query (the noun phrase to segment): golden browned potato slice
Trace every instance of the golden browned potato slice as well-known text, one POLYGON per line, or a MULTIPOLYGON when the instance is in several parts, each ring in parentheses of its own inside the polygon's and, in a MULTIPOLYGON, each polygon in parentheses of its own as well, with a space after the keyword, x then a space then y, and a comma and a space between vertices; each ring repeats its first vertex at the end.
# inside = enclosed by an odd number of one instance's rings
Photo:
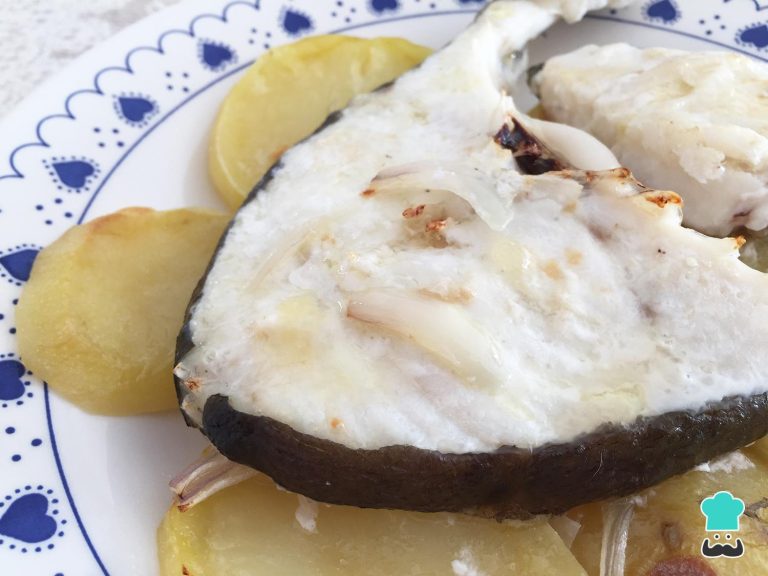
MULTIPOLYGON (((640 494, 629 529, 625 576, 748 576, 768 574, 768 507, 768 453, 764 452, 768 438, 735 455, 712 465, 712 471, 693 471, 665 482, 640 494), (705 530, 706 520, 699 508, 701 501, 725 489, 744 501, 748 511, 741 517, 739 531, 733 533, 730 541, 724 540, 724 532, 717 541, 705 530), (709 536, 712 544, 733 542, 735 537, 742 538, 745 550, 743 557, 707 559, 701 553, 702 541, 709 536)), ((599 576, 602 528, 601 504, 592 504, 570 511, 568 516, 582 524, 571 549, 591 576, 599 576)))
POLYGON ((268 478, 260 476, 219 493, 186 512, 180 512, 174 507, 167 514, 157 533, 162 576, 325 576, 400 576, 417 575, 498 576, 502 575, 535 576, 547 575, 574 576, 586 574, 545 519, 528 522, 504 523, 466 516, 366 509, 305 503, 299 509, 299 498, 294 494, 278 490, 268 478))
POLYGON ((229 217, 204 210, 178 210, 163 212, 142 208, 129 208, 73 228, 39 254, 19 302, 17 312, 18 343, 23 362, 58 393, 86 410, 103 414, 122 415, 163 410, 177 407, 172 377, 175 341, 191 293, 203 273, 229 217))
POLYGON ((330 113, 345 107, 353 96, 370 91, 393 80, 419 63, 431 53, 429 49, 398 38, 363 39, 344 36, 316 36, 273 49, 260 58, 234 87, 223 102, 211 136, 209 152, 209 171, 216 189, 230 207, 237 208, 254 186, 285 150, 317 129, 330 113))

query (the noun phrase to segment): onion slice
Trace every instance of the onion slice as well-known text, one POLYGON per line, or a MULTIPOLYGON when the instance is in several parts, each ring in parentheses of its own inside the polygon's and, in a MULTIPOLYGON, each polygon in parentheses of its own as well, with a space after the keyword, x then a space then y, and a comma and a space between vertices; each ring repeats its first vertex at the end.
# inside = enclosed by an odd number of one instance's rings
POLYGON ((604 505, 602 509, 603 521, 603 527, 600 566, 600 576, 624 576, 629 527, 634 513, 635 500, 630 497, 616 500, 604 505))
POLYGON ((582 526, 581 523, 578 522, 565 515, 561 515, 557 516, 554 516, 549 519, 549 524, 557 533, 570 550, 582 526))
POLYGON ((529 117, 525 117, 524 125, 537 137, 556 155, 564 160, 574 168, 581 170, 602 171, 615 169, 621 166, 618 160, 611 150, 596 138, 586 132, 570 126, 529 117))
POLYGON ((500 364, 500 356, 497 347, 490 337, 477 326, 461 306, 424 297, 403 291, 385 290, 372 290, 352 295, 347 307, 347 316, 359 321, 383 327, 410 339, 447 365, 452 371, 470 383, 488 386, 500 381, 501 377, 497 368, 500 364))
POLYGON ((232 462, 210 446, 205 450, 201 456, 171 480, 169 484, 170 488, 178 497, 177 508, 183 512, 225 488, 238 484, 252 477, 257 474, 256 470, 232 462))
POLYGON ((437 191, 450 192, 466 201, 489 227, 498 231, 503 230, 513 218, 512 204, 504 201, 498 193, 498 185, 488 176, 480 172, 457 164, 432 162, 425 161, 387 168, 379 173, 371 183, 370 190, 376 193, 384 192, 410 194, 428 191, 437 191))

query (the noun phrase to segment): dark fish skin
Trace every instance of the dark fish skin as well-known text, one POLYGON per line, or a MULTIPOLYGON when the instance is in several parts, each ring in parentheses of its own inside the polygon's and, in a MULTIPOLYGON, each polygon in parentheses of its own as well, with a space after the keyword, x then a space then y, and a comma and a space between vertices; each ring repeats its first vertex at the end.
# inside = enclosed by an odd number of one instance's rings
POLYGON ((640 418, 628 426, 606 425, 569 443, 544 445, 531 451, 508 446, 486 453, 447 454, 408 446, 391 446, 374 450, 351 449, 341 444, 307 435, 271 418, 246 414, 233 409, 225 396, 211 396, 204 407, 203 431, 227 458, 262 471, 285 488, 322 502, 370 508, 391 508, 433 512, 442 511, 465 512, 499 519, 512 518, 524 519, 536 514, 559 514, 575 506, 608 497, 625 496, 658 483, 724 453, 738 449, 768 434, 768 392, 748 397, 729 397, 699 412, 677 411, 650 418, 640 418))
MULTIPOLYGON (((649 418, 639 418, 629 426, 607 424, 570 442, 546 445, 530 450, 507 446, 485 453, 448 454, 406 446, 391 446, 374 450, 359 450, 304 434, 274 419, 241 412, 231 407, 228 398, 216 394, 204 406, 201 430, 218 450, 228 458, 266 473, 283 487, 322 502, 370 508, 390 508, 432 512, 443 511, 464 512, 498 519, 513 518, 525 519, 538 514, 559 514, 574 506, 614 496, 627 495, 653 485, 711 459, 744 446, 768 434, 768 392, 747 397, 728 397, 699 411, 676 411, 649 418)), ((177 340, 176 363, 194 348, 189 323, 215 259, 228 234, 227 228, 207 270, 195 289, 177 340)), ((282 167, 278 162, 245 199, 244 206, 251 202, 282 167)), ((536 165, 536 154, 529 154, 533 167, 555 169, 556 157, 536 165)), ((174 377, 180 405, 189 392, 181 379, 174 377)), ((342 118, 343 112, 332 114, 318 132, 342 118)), ((199 426, 181 409, 188 426, 199 426)))

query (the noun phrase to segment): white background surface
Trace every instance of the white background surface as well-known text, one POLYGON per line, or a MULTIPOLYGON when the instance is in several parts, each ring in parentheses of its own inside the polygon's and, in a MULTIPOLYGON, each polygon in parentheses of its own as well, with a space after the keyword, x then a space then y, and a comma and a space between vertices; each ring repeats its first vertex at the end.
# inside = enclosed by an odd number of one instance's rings
POLYGON ((4 117, 34 88, 85 51, 129 25, 152 13, 178 2, 176 0, 0 0, 0 118, 4 117))

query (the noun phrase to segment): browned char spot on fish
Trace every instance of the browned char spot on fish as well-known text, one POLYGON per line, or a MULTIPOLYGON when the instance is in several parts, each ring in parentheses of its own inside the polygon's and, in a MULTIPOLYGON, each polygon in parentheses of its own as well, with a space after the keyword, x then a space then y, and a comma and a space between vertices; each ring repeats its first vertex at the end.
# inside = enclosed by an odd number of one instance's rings
POLYGON ((503 148, 510 150, 518 166, 524 174, 538 175, 554 171, 560 171, 569 167, 559 159, 537 138, 523 127, 521 123, 514 118, 510 118, 499 130, 494 137, 494 141, 503 148))

